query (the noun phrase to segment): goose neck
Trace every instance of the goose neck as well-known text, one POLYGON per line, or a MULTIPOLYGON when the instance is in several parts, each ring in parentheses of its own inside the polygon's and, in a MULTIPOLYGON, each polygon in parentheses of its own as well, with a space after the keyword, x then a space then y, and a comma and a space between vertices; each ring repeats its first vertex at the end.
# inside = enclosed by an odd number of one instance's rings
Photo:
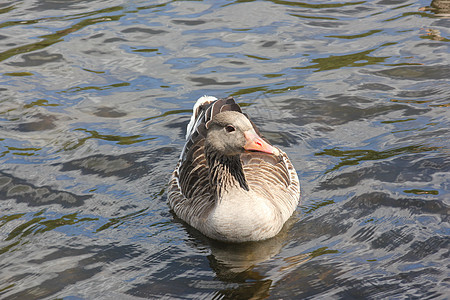
POLYGON ((206 155, 209 166, 209 178, 210 184, 217 199, 220 199, 223 194, 233 189, 242 189, 248 191, 249 189, 243 169, 242 163, 240 159, 240 155, 229 156, 210 153, 207 152, 206 155))

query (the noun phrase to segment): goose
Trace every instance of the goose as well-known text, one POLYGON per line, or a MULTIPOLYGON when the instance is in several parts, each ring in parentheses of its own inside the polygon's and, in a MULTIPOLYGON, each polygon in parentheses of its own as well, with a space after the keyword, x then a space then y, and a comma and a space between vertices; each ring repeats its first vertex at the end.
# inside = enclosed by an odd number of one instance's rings
POLYGON ((300 185, 296 170, 286 154, 263 138, 254 124, 241 109, 232 97, 221 99, 210 96, 203 96, 195 103, 192 116, 187 128, 186 141, 177 164, 170 179, 168 189, 168 198, 169 206, 178 217, 208 237, 218 241, 237 243, 264 240, 277 235, 295 210, 300 200, 300 185))

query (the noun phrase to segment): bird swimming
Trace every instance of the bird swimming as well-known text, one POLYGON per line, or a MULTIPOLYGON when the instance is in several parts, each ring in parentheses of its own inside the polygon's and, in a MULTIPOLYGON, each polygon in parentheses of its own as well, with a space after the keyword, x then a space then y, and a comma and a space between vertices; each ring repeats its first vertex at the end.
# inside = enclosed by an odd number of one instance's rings
POLYGON ((300 200, 300 186, 296 170, 286 154, 263 138, 254 124, 244 113, 232 97, 220 99, 210 96, 203 96, 195 103, 192 116, 187 128, 186 141, 178 162, 169 182, 168 195, 169 205, 178 217, 210 238, 226 242, 244 242, 268 239, 276 235, 295 210, 300 200))

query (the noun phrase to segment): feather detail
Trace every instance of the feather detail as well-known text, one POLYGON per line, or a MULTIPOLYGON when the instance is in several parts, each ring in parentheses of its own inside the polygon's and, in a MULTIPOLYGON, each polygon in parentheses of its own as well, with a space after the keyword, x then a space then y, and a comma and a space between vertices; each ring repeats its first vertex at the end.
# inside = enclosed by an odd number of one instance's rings
POLYGON ((217 100, 217 98, 212 96, 206 96, 206 95, 198 99, 193 108, 193 113, 191 117, 190 121, 187 127, 186 136, 186 140, 188 140, 190 136, 191 136, 193 131, 197 126, 196 122, 197 122, 201 108, 201 107, 209 104, 217 100))

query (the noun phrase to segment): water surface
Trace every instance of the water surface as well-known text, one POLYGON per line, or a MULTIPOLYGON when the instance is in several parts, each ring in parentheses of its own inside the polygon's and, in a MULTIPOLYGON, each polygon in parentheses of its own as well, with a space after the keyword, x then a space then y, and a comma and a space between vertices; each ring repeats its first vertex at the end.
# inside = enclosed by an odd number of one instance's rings
POLYGON ((135 299, 139 298, 224 299, 343 299, 370 298, 446 299, 449 289, 450 114, 449 13, 441 1, 378 0, 374 1, 124 1, 114 0, 72 1, 38 0, 2 2, 0 9, 0 299, 135 299), (268 139, 288 153, 299 174, 303 200, 281 234, 267 241, 240 245, 227 245, 209 240, 175 217, 167 205, 166 184, 179 156, 194 101, 205 94, 220 97, 234 96, 268 139))

